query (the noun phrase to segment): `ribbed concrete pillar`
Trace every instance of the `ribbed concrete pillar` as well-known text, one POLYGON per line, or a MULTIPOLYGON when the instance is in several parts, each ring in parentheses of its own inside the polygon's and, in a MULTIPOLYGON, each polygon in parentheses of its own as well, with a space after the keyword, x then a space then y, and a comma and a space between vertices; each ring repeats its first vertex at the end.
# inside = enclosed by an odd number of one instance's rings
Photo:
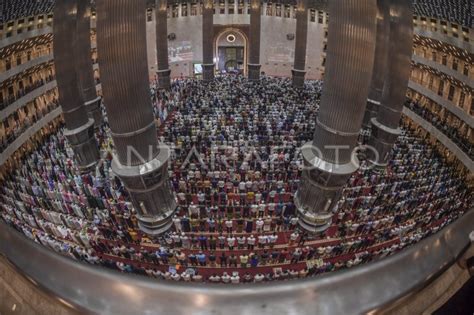
POLYGON ((402 111, 406 96, 406 92, 411 69, 411 61, 413 41, 413 23, 412 18, 413 12, 412 1, 408 0, 391 0, 390 5, 390 31, 388 67, 383 92, 381 104, 376 118, 372 118, 371 122, 372 126, 372 134, 368 144, 373 148, 369 152, 369 159, 373 165, 383 168, 387 165, 392 147, 396 141, 401 132, 399 125, 402 111))
POLYGON ((94 119, 94 125, 97 130, 102 123, 101 98, 97 94, 95 81, 93 71, 93 65, 91 59, 91 43, 90 20, 91 14, 90 5, 90 1, 82 0, 77 2, 77 35, 76 50, 77 54, 76 59, 76 68, 85 106, 90 118, 94 119))
POLYGON ((306 57, 307 41, 308 17, 308 13, 307 0, 297 0, 296 13, 296 26, 295 45, 295 49, 294 66, 292 70, 292 82, 294 87, 301 88, 304 86, 306 57))
POLYGON ((204 0, 203 6, 202 19, 202 36, 203 52, 203 80, 207 82, 214 80, 214 69, 215 67, 213 57, 214 59, 213 48, 214 33, 213 30, 214 26, 213 25, 213 0, 204 0))
POLYGON ((249 61, 247 65, 248 71, 248 76, 249 80, 259 80, 260 76, 260 70, 261 66, 260 61, 260 48, 261 26, 261 0, 251 0, 250 7, 250 18, 249 51, 249 61))
POLYGON ((170 76, 171 70, 169 69, 168 56, 168 41, 167 18, 167 0, 156 0, 156 35, 157 57, 157 63, 158 69, 157 73, 158 79, 158 84, 159 88, 166 89, 170 89, 170 76))
POLYGON ((162 234, 172 225, 172 216, 176 207, 176 203, 168 179, 169 148, 158 142, 150 95, 148 75, 146 40, 145 0, 97 0, 97 33, 98 51, 101 61, 101 77, 104 101, 110 128, 116 151, 112 164, 112 169, 120 178, 130 193, 134 207, 138 214, 140 229, 149 234, 162 234))
POLYGON ((358 160, 353 153, 361 127, 372 73, 375 48, 376 24, 376 0, 331 0, 328 4, 330 18, 328 39, 327 62, 324 87, 313 141, 302 148, 302 153, 306 167, 303 171, 300 186, 295 197, 295 203, 298 209, 299 223, 302 228, 310 232, 316 232, 324 230, 331 224, 332 210, 340 197, 342 189, 350 176, 359 166, 358 160))
POLYGON ((83 98, 80 90, 78 77, 73 60, 77 58, 78 54, 75 48, 76 39, 77 5, 77 0, 57 0, 55 5, 54 14, 53 34, 54 60, 59 97, 59 102, 63 111, 66 127, 64 134, 70 143, 75 155, 75 159, 78 165, 84 172, 94 168, 99 158, 99 152, 97 143, 94 134, 94 120, 89 118, 83 102, 83 98))
POLYGON ((369 90, 369 95, 363 123, 364 128, 368 128, 371 124, 370 122, 372 118, 376 117, 382 98, 382 94, 384 86, 387 70, 388 51, 390 31, 390 0, 377 0, 377 31, 374 64, 371 86, 369 90))

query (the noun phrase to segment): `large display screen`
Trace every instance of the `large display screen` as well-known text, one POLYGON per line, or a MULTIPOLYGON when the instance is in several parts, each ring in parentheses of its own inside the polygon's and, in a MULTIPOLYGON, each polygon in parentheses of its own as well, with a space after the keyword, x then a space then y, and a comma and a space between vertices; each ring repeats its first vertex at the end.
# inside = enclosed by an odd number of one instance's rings
POLYGON ((194 56, 191 41, 177 41, 175 42, 170 42, 169 45, 169 56, 170 62, 191 61, 192 61, 194 56))
POLYGON ((194 64, 194 74, 202 74, 202 64, 194 64))
POLYGON ((271 62, 277 62, 284 63, 288 62, 290 63, 293 61, 294 57, 294 49, 292 46, 279 43, 269 47, 268 52, 268 61, 271 62))

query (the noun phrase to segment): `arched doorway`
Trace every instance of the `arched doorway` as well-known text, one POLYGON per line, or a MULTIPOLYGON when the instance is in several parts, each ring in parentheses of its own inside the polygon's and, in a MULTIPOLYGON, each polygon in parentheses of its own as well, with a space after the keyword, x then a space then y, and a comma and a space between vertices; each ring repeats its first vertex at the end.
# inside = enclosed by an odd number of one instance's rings
POLYGON ((240 30, 233 28, 229 28, 222 31, 216 38, 216 66, 219 72, 224 73, 236 73, 245 74, 247 65, 247 38, 240 30))

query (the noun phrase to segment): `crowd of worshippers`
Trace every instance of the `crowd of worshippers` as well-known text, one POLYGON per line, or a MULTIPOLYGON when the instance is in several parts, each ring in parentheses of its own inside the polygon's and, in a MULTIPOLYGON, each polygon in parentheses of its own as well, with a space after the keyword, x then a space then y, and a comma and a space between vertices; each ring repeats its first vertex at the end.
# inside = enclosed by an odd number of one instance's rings
POLYGON ((241 283, 305 277, 354 266, 387 256, 434 233, 455 220, 466 211, 471 193, 464 183, 463 174, 447 163, 441 155, 422 139, 405 128, 393 149, 392 158, 386 172, 377 172, 363 167, 351 177, 334 212, 332 224, 327 230, 316 235, 309 234, 299 228, 293 197, 298 187, 303 163, 297 148, 312 139, 322 85, 320 81, 308 82, 303 90, 294 90, 287 79, 263 78, 260 83, 251 83, 240 77, 224 76, 209 84, 190 79, 175 81, 170 92, 156 91, 153 97, 156 117, 160 122, 159 137, 173 149, 169 172, 178 204, 171 231, 160 237, 150 237, 140 232, 134 209, 122 184, 111 170, 113 145, 106 122, 97 134, 103 158, 94 172, 81 174, 75 166, 72 152, 61 130, 49 136, 31 153, 25 156, 17 168, 5 176, 2 183, 1 216, 7 223, 33 240, 71 258, 131 273, 178 281, 202 281, 216 283, 241 283))

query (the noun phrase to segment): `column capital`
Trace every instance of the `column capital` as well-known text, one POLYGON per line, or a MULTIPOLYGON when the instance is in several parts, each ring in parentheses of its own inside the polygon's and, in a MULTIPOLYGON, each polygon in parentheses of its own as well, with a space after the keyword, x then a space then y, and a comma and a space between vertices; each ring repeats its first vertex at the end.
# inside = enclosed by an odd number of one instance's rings
POLYGON ((304 86, 305 77, 306 71, 302 70, 294 69, 294 68, 290 71, 292 71, 292 79, 293 87, 298 88, 303 88, 304 86))
POLYGON ((103 119, 101 107, 102 98, 98 95, 97 97, 89 101, 84 102, 84 105, 88 113, 90 118, 94 119, 94 127, 96 130, 99 129, 103 121, 103 119))
POLYGON ((159 153, 155 158, 145 163, 138 165, 123 165, 115 156, 112 161, 112 170, 122 181, 129 192, 133 204, 138 213, 137 217, 139 221, 140 229, 146 233, 152 235, 158 235, 167 231, 172 226, 172 219, 177 205, 168 180, 168 164, 170 157, 170 150, 165 145, 161 145, 159 153))
POLYGON ((211 64, 202 64, 203 70, 203 80, 206 82, 210 82, 214 80, 215 66, 215 64, 213 63, 211 64))
POLYGON ((260 79, 260 74, 261 64, 255 64, 249 63, 247 64, 248 74, 248 79, 251 81, 256 81, 260 79))
POLYGON ((203 3, 204 10, 205 9, 213 9, 214 3, 214 1, 212 0, 204 0, 203 3))
POLYGON ((63 133, 69 142, 74 152, 75 158, 79 168, 83 172, 88 172, 96 166, 97 162, 100 158, 99 150, 98 149, 97 144, 94 133, 94 120, 90 117, 87 123, 74 129, 70 129, 66 128, 63 133))
POLYGON ((371 119, 372 133, 367 145, 371 147, 367 152, 368 160, 371 165, 382 168, 388 166, 388 161, 393 144, 397 141, 398 137, 401 135, 402 131, 399 127, 395 128, 391 128, 380 123, 376 117, 371 119))
POLYGON ((166 90, 170 89, 171 85, 171 81, 170 77, 171 71, 170 69, 166 69, 162 70, 158 70, 157 72, 158 82, 158 88, 162 89, 166 89, 166 90))

